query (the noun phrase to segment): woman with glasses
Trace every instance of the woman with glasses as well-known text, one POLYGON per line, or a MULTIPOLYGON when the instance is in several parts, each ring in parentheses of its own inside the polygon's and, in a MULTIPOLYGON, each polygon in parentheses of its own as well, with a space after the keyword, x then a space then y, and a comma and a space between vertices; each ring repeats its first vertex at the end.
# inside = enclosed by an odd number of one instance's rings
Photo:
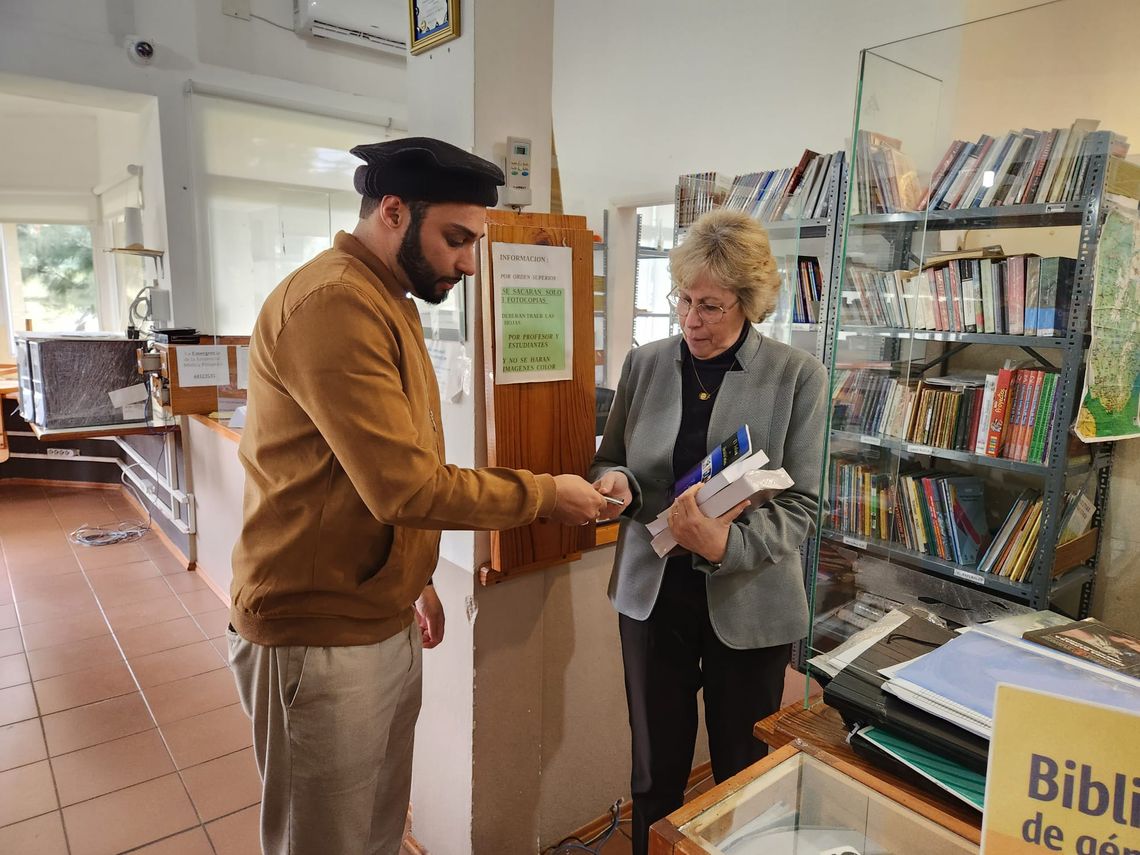
POLYGON ((765 229, 741 212, 715 211, 700 217, 670 257, 674 304, 682 335, 636 348, 627 356, 592 472, 600 492, 623 501, 607 513, 623 516, 608 596, 618 613, 632 741, 633 851, 647 852, 649 825, 681 806, 692 764, 698 725, 697 694, 703 688, 706 726, 715 780, 722 781, 764 756, 767 748, 752 736, 753 724, 779 708, 791 643, 806 635, 809 619, 799 550, 814 525, 819 498, 827 381, 823 365, 811 355, 759 334, 754 326, 772 312, 780 284, 765 229), (744 424, 749 427, 753 445, 767 453, 770 468, 784 467, 796 484, 763 507, 738 506, 720 518, 706 518, 696 506, 694 487, 673 501, 671 485, 744 424), (656 557, 646 525, 666 508, 679 549, 665 559, 656 557))

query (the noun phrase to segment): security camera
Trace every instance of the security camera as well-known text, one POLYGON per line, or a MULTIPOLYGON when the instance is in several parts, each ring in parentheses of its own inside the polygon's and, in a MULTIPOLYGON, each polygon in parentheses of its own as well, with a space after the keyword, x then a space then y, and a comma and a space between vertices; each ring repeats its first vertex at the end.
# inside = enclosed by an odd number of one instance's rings
POLYGON ((155 44, 152 40, 138 36, 128 36, 125 43, 128 56, 133 63, 139 65, 149 65, 153 63, 156 50, 155 44))

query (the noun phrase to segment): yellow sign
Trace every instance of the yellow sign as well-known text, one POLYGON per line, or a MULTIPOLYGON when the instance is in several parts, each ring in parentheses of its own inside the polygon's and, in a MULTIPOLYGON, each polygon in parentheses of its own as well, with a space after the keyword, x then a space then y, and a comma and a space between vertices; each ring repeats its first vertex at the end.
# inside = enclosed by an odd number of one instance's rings
POLYGON ((1042 855, 1055 852, 1067 855, 1140 855, 1140 715, 1001 684, 996 693, 995 716, 986 786, 982 842, 982 855, 1042 855))

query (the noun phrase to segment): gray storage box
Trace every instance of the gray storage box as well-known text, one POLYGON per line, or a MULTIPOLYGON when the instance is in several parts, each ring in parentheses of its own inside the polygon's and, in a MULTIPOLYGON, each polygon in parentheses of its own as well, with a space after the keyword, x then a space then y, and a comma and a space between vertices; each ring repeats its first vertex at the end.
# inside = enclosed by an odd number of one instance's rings
POLYGON ((26 356, 20 356, 19 369, 21 392, 21 410, 27 420, 44 429, 74 428, 128 423, 120 409, 113 406, 107 393, 143 382, 137 370, 136 350, 140 345, 139 341, 111 335, 21 334, 17 336, 18 351, 26 348, 26 356), (25 389, 30 393, 30 405, 25 403, 25 389))

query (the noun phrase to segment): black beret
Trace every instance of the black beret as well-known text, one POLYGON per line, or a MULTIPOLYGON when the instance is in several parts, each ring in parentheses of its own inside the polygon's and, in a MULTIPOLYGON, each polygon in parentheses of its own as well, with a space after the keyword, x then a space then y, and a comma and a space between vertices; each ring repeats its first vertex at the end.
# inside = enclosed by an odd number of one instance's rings
POLYGON ((366 162, 355 170, 354 187, 364 197, 381 198, 386 195, 395 195, 404 199, 431 202, 461 202, 491 207, 497 203, 497 188, 506 182, 501 169, 492 163, 443 141, 424 137, 413 137, 380 143, 357 145, 350 152, 366 162))

